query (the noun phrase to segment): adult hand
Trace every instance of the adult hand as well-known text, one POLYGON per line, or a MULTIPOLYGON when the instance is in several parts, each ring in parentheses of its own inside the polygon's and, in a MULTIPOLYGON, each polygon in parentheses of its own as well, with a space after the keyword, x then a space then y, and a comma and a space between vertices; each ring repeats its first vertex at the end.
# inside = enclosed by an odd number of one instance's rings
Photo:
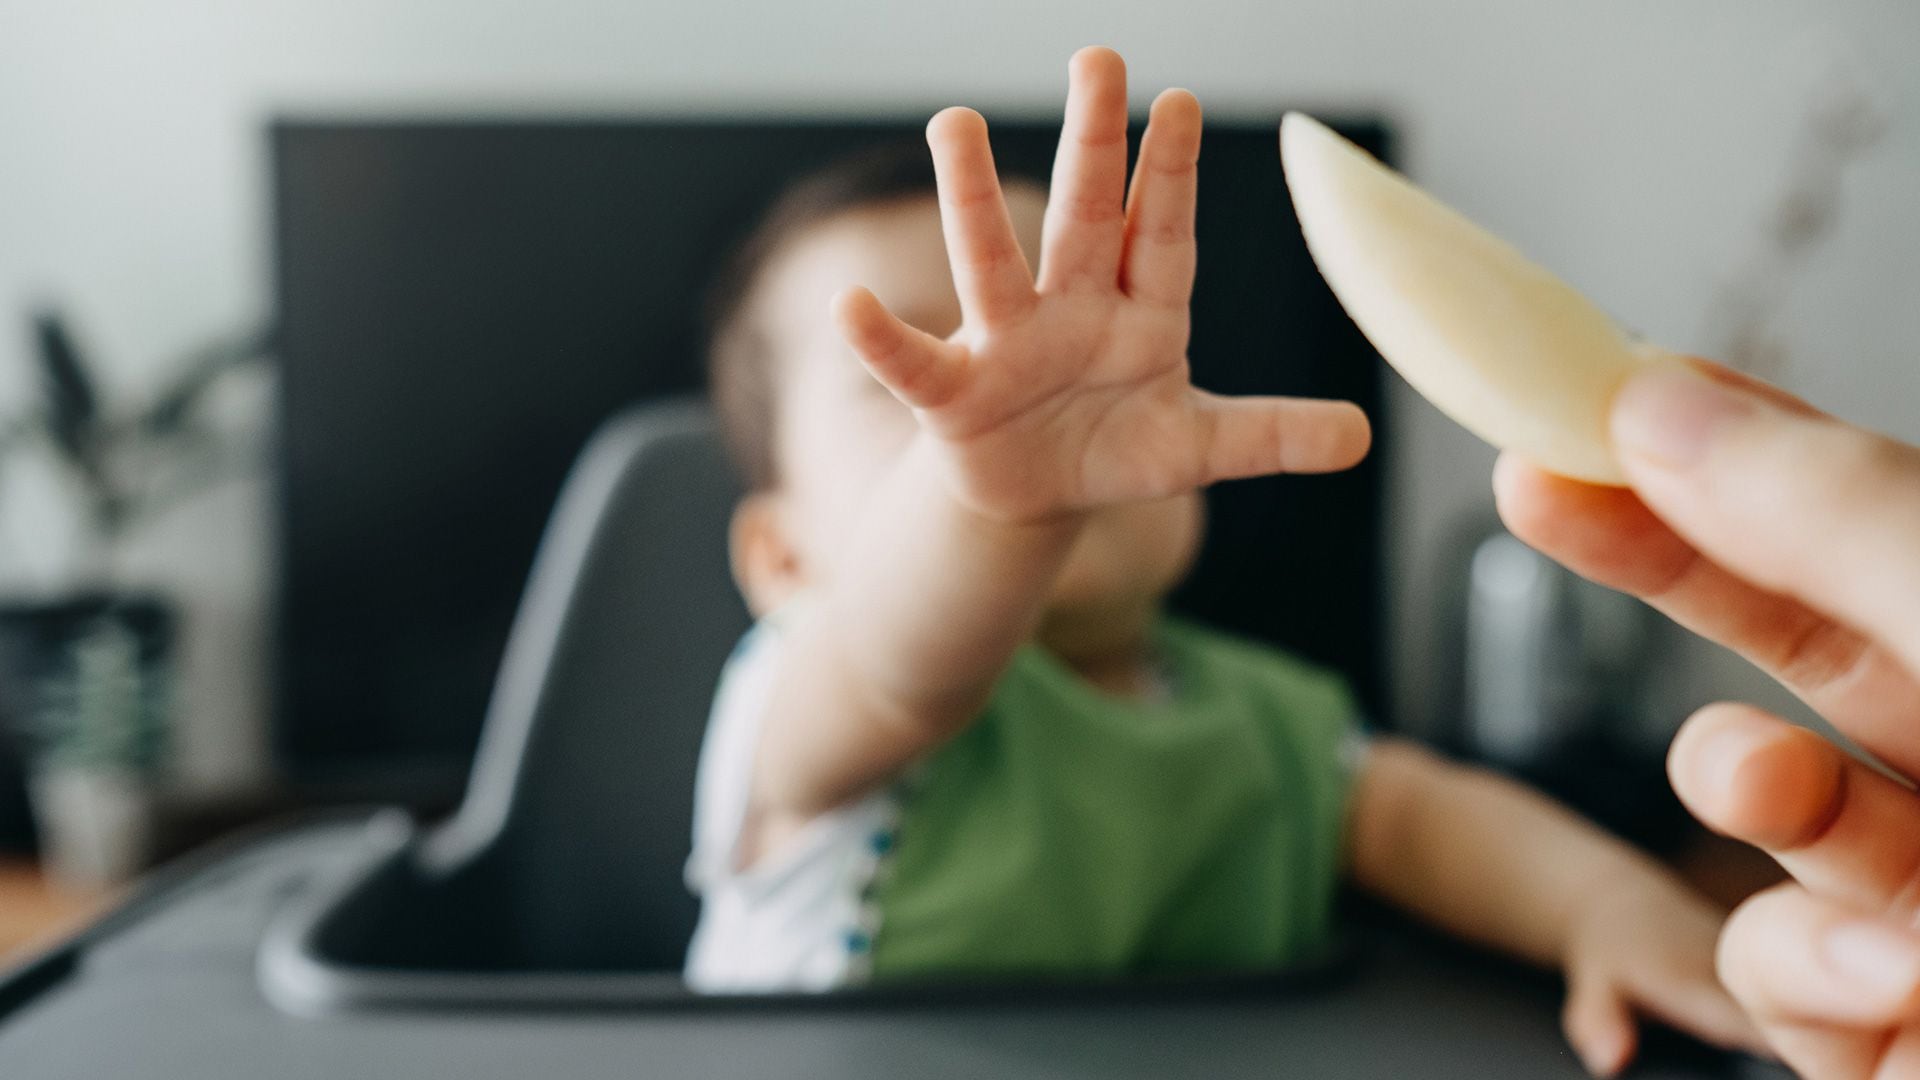
POLYGON ((1770 851, 1796 880, 1751 899, 1730 919, 1720 944, 1720 974, 1785 1060, 1808 1077, 1838 1080, 1920 1077, 1920 797, 1912 788, 1920 767, 1920 449, 1850 427, 1765 384, 1703 361, 1688 369, 1651 372, 1631 380, 1612 405, 1611 432, 1631 489, 1596 487, 1549 475, 1508 454, 1496 467, 1495 488, 1502 516, 1514 534, 1584 576, 1640 597, 1697 633, 1730 647, 1772 674, 1888 769, 1884 774, 1814 734, 1750 706, 1721 703, 1699 711, 1682 730, 1669 759, 1671 779, 1687 806, 1710 827, 1770 851))

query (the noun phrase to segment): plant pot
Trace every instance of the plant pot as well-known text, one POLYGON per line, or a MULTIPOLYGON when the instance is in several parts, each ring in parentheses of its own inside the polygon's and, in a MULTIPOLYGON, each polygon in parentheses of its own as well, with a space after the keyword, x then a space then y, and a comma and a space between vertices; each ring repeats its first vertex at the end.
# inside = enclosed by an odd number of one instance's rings
POLYGON ((43 866, 54 880, 65 886, 86 889, 117 884, 131 879, 143 869, 152 847, 154 798, 152 780, 145 772, 127 768, 49 765, 36 769, 28 782, 39 825, 43 866))
POLYGON ((0 606, 0 729, 17 765, 22 763, 42 856, 56 872, 79 884, 99 884, 123 880, 140 869, 152 834, 153 791, 170 725, 174 616, 172 606, 156 596, 129 593, 95 593, 51 602, 0 606))

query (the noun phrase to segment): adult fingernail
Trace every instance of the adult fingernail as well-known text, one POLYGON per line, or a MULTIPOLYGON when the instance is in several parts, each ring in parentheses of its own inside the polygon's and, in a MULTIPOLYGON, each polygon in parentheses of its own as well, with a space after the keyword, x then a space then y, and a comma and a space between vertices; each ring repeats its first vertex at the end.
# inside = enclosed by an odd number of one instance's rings
POLYGON ((1684 363, 1660 365, 1632 377, 1619 391, 1611 406, 1611 434, 1618 452, 1669 468, 1686 468, 1701 460, 1717 432, 1729 422, 1750 414, 1756 405, 1751 398, 1726 385, 1711 380, 1684 363))
POLYGON ((1842 923, 1827 931, 1823 944, 1826 960, 1837 973, 1866 989, 1897 998, 1912 994, 1920 985, 1920 941, 1916 936, 1878 922, 1862 920, 1842 923))
POLYGON ((1669 765, 1670 778, 1678 794, 1694 813, 1713 824, 1726 812, 1736 794, 1738 775, 1754 753, 1769 740, 1769 733, 1737 715, 1727 715, 1728 705, 1715 705, 1704 708, 1685 724, 1673 745, 1669 765))

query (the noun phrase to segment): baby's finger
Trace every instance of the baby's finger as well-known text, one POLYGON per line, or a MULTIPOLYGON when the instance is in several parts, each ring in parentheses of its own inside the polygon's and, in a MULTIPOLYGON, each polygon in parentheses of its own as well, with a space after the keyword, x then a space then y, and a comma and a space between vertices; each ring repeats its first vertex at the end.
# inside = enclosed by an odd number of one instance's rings
POLYGON ((945 109, 931 120, 926 133, 934 164, 945 240, 956 287, 966 319, 984 326, 1024 314, 1035 300, 1032 276, 1012 225, 998 179, 984 119, 975 111, 959 107, 945 109))
POLYGON ((1562 1016, 1563 1031, 1589 1072, 1598 1077, 1611 1077, 1620 1073, 1631 1060, 1637 1047, 1638 1031, 1634 1016, 1626 1001, 1610 985, 1589 979, 1570 982, 1562 1016))
POLYGON ((1920 924, 1920 796, 1880 774, 1817 735, 1747 705, 1724 704, 1705 707, 1689 720, 1672 746, 1668 767, 1674 787, 1691 811, 1709 827, 1770 851, 1797 880, 1822 897, 1913 925, 1920 924))
POLYGON ((1770 1054, 1770 1049, 1753 1020, 1720 983, 1710 969, 1696 973, 1666 973, 1657 978, 1644 978, 1632 988, 1635 1002, 1643 1012, 1667 1024, 1723 1049, 1770 1054))
POLYGON ((906 405, 935 410, 957 394, 964 382, 965 351, 911 326, 894 316, 868 289, 856 287, 841 292, 833 299, 832 312, 843 337, 875 378, 906 405))
POLYGON ((1370 444, 1370 428, 1363 412, 1350 402, 1276 397, 1224 397, 1195 390, 1196 424, 1204 483, 1278 473, 1322 473, 1350 468, 1364 458, 1370 444))
POLYGON ((1042 289, 1058 289, 1080 280, 1110 289, 1117 284, 1125 223, 1123 201, 1126 187, 1128 114, 1125 65, 1118 54, 1107 48, 1089 47, 1076 52, 1069 65, 1070 79, 1065 119, 1056 158, 1044 227, 1040 280, 1042 289))
POLYGON ((1128 201, 1125 250, 1121 286, 1129 295, 1144 302, 1184 309, 1189 303, 1196 264, 1194 227, 1202 121, 1199 103, 1188 91, 1175 89, 1163 92, 1153 105, 1141 144, 1128 201))
POLYGON ((1906 774, 1920 776, 1920 745, 1907 747, 1913 717, 1920 714, 1920 685, 1899 660, 1852 629, 1792 598, 1757 588, 1702 554, 1667 526, 1631 490, 1587 484, 1548 473, 1508 453, 1495 465, 1494 488, 1502 519, 1517 537, 1585 577, 1643 599, 1685 627, 1734 650, 1769 673, 1823 715, 1906 774))
POLYGON ((1719 968, 1726 985, 1755 1018, 1775 1050, 1802 1075, 1842 1080, 1901 1075, 1886 1066, 1895 1057, 1920 1053, 1914 1044, 1920 1012, 1920 932, 1862 917, 1791 884, 1764 891, 1734 912, 1719 943, 1719 968), (1888 1039, 1888 1031, 1905 1023, 1909 1031, 1888 1039))

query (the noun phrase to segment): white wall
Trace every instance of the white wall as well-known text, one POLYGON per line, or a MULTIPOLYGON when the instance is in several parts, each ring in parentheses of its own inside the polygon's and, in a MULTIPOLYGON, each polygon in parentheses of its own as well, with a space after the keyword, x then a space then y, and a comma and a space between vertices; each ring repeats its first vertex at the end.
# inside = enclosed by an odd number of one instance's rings
MULTIPOLYGON (((1681 347, 1711 348, 1705 299, 1752 250, 1811 91, 1839 71, 1860 79, 1894 121, 1886 141, 1854 177, 1843 227, 1783 312, 1796 359, 1785 381, 1850 417, 1920 439, 1920 133, 1920 13, 1913 3, 1622 0, 1578 5, 1525 0, 1435 4, 1416 0, 1118 0, 1047 4, 1010 0, 949 4, 568 0, 514 5, 480 0, 237 0, 229 3, 0 0, 0 404, 21 400, 27 341, 18 313, 35 296, 67 303, 130 392, 156 381, 154 361, 214 331, 265 317, 268 261, 262 125, 273 114, 656 112, 716 109, 837 110, 913 103, 1056 107, 1070 50, 1089 41, 1114 44, 1131 60, 1141 100, 1163 84, 1187 84, 1218 112, 1301 102, 1384 107, 1402 124, 1404 164, 1436 191, 1535 254, 1651 335, 1681 347)), ((216 785, 248 776, 260 759, 264 497, 256 486, 207 499, 169 524, 140 555, 140 574, 190 596, 189 780, 216 785)), ((1443 533, 1486 502, 1488 452, 1404 393, 1396 395, 1395 595, 1404 708, 1422 711, 1426 618, 1443 533)), ((22 509, 30 477, 14 483, 1 527, 10 579, 30 578, 63 541, 43 503, 22 509)), ((1701 695, 1751 680, 1703 650, 1690 676, 1701 695)))

